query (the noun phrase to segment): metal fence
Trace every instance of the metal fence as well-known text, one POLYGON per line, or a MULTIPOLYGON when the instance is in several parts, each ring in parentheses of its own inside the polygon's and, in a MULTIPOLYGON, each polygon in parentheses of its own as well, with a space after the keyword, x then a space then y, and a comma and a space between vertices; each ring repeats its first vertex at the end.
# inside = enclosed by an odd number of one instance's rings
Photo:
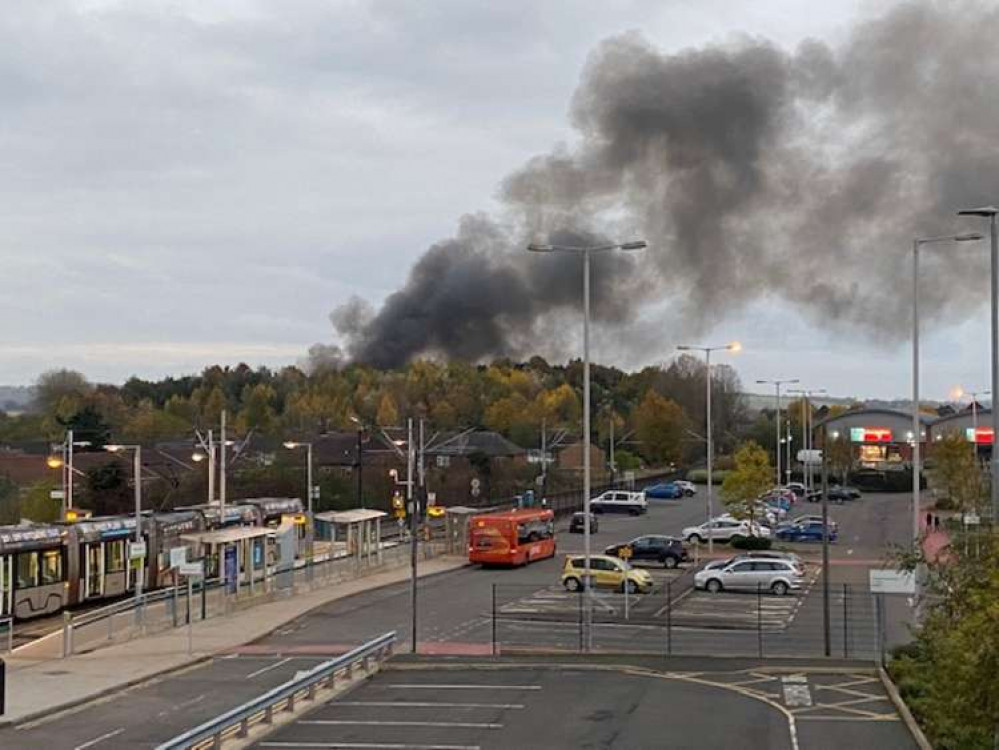
POLYGON ((832 657, 877 661, 884 655, 883 609, 865 584, 830 583, 828 628, 821 589, 807 596, 805 591, 779 596, 760 586, 754 591, 711 593, 694 589, 692 573, 686 572, 656 585, 649 593, 637 594, 593 590, 593 612, 588 627, 583 593, 570 593, 557 585, 541 588, 527 585, 493 584, 490 620, 493 653, 528 651, 594 651, 650 653, 666 655, 761 657, 832 657))
MULTIPOLYGON (((353 580, 408 564, 411 558, 411 546, 407 543, 399 543, 385 548, 370 560, 356 557, 343 557, 306 564, 300 563, 294 568, 274 571, 272 575, 257 581, 252 588, 246 582, 235 593, 218 579, 200 580, 193 585, 193 597, 188 601, 186 586, 178 586, 146 593, 139 599, 129 598, 98 609, 76 614, 64 613, 61 656, 66 657, 84 650, 89 650, 186 625, 192 617, 196 621, 210 619, 298 594, 353 580)), ((420 559, 429 560, 443 553, 443 541, 420 542, 418 549, 420 559)))
POLYGON ((359 667, 367 674, 378 664, 390 656, 396 641, 396 634, 393 630, 343 655, 314 667, 307 672, 221 715, 158 746, 156 750, 186 750, 190 748, 220 748, 226 739, 240 740, 246 738, 251 728, 258 724, 271 725, 276 712, 283 711, 294 712, 299 702, 316 700, 318 690, 335 688, 337 679, 352 679, 355 668, 359 667))

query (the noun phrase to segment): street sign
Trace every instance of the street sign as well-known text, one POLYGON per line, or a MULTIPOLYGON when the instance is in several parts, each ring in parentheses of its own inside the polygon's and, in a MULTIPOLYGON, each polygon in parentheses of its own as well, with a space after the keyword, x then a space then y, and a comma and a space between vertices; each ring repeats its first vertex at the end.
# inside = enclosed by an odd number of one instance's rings
POLYGON ((470 491, 472 496, 478 497, 481 492, 481 481, 477 478, 472 478, 470 485, 471 489, 470 491))
POLYGON ((134 542, 134 541, 129 544, 129 558, 132 560, 140 559, 146 556, 147 550, 145 541, 134 542))
POLYGON ((175 547, 170 549, 169 553, 170 555, 170 568, 178 568, 187 562, 187 555, 188 547, 175 547))
POLYGON ((63 490, 58 489, 54 489, 49 492, 50 499, 57 500, 61 500, 65 498, 65 494, 63 490))
POLYGON ((822 462, 822 451, 817 449, 803 450, 805 449, 797 451, 797 459, 798 461, 807 465, 820 465, 822 462))
POLYGON ((316 500, 320 500, 320 485, 316 485, 311 488, 312 499, 316 500))
POLYGON ((963 513, 963 521, 964 525, 971 526, 980 524, 980 516, 976 513, 971 512, 963 513))
POLYGON ((178 572, 181 576, 188 577, 202 577, 204 573, 203 563, 200 560, 195 562, 186 562, 178 566, 178 572))
POLYGON ((427 492, 427 500, 429 505, 433 505, 436 504, 436 492, 427 492))
POLYGON ((916 590, 915 573, 893 569, 870 569, 869 574, 870 589, 871 593, 893 594, 915 594, 916 590))

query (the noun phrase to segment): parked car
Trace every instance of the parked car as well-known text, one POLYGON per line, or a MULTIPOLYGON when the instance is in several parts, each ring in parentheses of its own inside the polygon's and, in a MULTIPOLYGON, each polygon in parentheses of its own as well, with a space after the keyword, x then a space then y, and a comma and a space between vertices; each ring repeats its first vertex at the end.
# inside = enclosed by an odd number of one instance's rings
POLYGON ((614 490, 608 490, 596 498, 591 499, 590 505, 591 511, 598 514, 603 513, 622 512, 637 515, 647 512, 647 501, 643 493, 614 490))
POLYGON ((770 537, 770 530, 760 524, 755 523, 751 525, 748 521, 736 519, 728 515, 718 517, 698 526, 686 527, 681 533, 681 537, 689 543, 703 543, 710 538, 716 541, 730 541, 735 538, 753 536, 770 537))
MULTIPOLYGON (((584 533, 585 529, 585 521, 586 513, 581 511, 573 513, 570 522, 569 529, 569 533, 584 533)), ((590 529, 591 533, 597 533, 599 530, 599 521, 595 514, 590 512, 590 529)))
POLYGON ((681 488, 685 496, 689 497, 695 495, 697 491, 696 485, 692 482, 685 480, 675 480, 674 483, 681 488))
POLYGON ((786 485, 786 489, 790 491, 799 499, 804 497, 807 493, 807 488, 803 483, 795 482, 791 482, 786 485))
POLYGON ((622 551, 626 548, 630 548, 630 562, 660 563, 667 568, 675 568, 681 562, 687 560, 688 554, 680 539, 663 535, 646 535, 635 538, 629 542, 609 546, 604 550, 604 554, 623 558, 622 551))
MULTIPOLYGON (((652 590, 654 583, 651 575, 645 570, 633 568, 629 563, 618 558, 605 555, 590 555, 591 586, 609 588, 621 591, 626 590, 630 593, 645 593, 652 590)), ((585 559, 583 555, 566 555, 561 578, 562 585, 569 591, 582 591, 585 572, 585 559)))
POLYGON ((724 567, 701 570, 694 575, 694 587, 715 593, 725 590, 737 590, 751 591, 766 590, 778 595, 782 595, 801 588, 804 573, 792 563, 784 560, 770 559, 738 559, 724 567))
MULTIPOLYGON (((822 523, 822 515, 818 514, 804 514, 786 520, 778 526, 778 528, 792 525, 814 523, 822 523)), ((838 523, 829 518, 830 529, 834 532, 838 532, 838 523)))
POLYGON ((684 491, 676 482, 670 482, 666 483, 662 483, 649 486, 644 491, 646 498, 659 499, 680 499, 685 495, 684 491))
MULTIPOLYGON (((817 541, 822 542, 824 533, 824 527, 821 521, 807 523, 790 525, 779 528, 776 532, 776 537, 782 541, 799 542, 817 541)), ((829 542, 836 542, 837 534, 830 526, 829 533, 829 542)))
MULTIPOLYGON (((833 485, 828 488, 828 498, 830 502, 842 503, 846 501, 851 501, 860 497, 860 493, 854 489, 833 485)), ((823 494, 819 491, 809 497, 809 501, 814 502, 821 502, 823 494)))
POLYGON ((783 560, 791 563, 800 571, 804 572, 804 563, 800 556, 795 553, 772 550, 761 550, 757 551, 748 551, 731 557, 727 559, 710 561, 704 567, 705 570, 710 569, 723 568, 739 560, 754 559, 770 559, 783 560))

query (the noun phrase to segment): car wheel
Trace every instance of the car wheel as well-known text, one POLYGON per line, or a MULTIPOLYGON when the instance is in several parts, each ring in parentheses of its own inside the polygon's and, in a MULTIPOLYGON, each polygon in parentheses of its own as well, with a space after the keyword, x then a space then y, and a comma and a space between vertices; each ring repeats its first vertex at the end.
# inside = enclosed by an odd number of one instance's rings
POLYGON ((787 594, 789 589, 788 584, 782 581, 777 581, 772 585, 771 589, 774 594, 778 596, 783 596, 787 594))
POLYGON ((676 568, 678 564, 678 560, 672 556, 666 556, 663 561, 664 568, 671 569, 676 568))
POLYGON ((632 580, 628 580, 625 584, 622 585, 622 591, 624 591, 626 585, 628 594, 638 594, 638 586, 636 582, 632 580))
POLYGON ((629 509, 629 514, 633 516, 637 516, 640 515, 641 510, 633 509, 629 509))
POLYGON ((576 578, 569 578, 564 581, 564 586, 568 591, 573 592, 577 592, 581 590, 582 586, 580 580, 576 578))
POLYGON ((683 493, 685 497, 692 497, 694 493, 693 492, 688 490, 683 493))
POLYGON ((708 592, 713 593, 718 593, 722 591, 723 587, 721 582, 717 579, 712 579, 707 582, 705 587, 708 592))
POLYGON ((698 534, 691 534, 687 539, 688 543, 693 543, 702 544, 705 540, 698 534))
POLYGON ((729 543, 735 543, 738 541, 740 542, 746 539, 742 534, 734 534, 728 539, 729 543))

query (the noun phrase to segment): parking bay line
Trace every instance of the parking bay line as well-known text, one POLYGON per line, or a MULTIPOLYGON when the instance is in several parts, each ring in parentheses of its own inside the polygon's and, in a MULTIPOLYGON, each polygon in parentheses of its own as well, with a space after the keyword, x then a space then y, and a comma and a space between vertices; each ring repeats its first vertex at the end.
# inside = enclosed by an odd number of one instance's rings
POLYGON ((404 720, 366 720, 332 719, 328 720, 317 719, 315 720, 301 720, 296 724, 303 725, 326 726, 366 726, 444 728, 458 728, 487 729, 494 730, 503 728, 503 724, 482 722, 456 722, 434 721, 404 720))
POLYGON ((124 732, 125 728, 123 727, 116 730, 109 732, 75 747, 74 750, 84 750, 97 744, 105 740, 110 739, 124 732))
POLYGON ((474 708, 507 710, 524 709, 524 704, 480 703, 439 702, 396 701, 335 701, 335 706, 375 707, 424 708, 474 708))
POLYGON ((414 683, 412 684, 390 684, 383 687, 391 689, 470 689, 523 690, 542 690, 541 686, 537 685, 501 685, 479 684, 447 684, 425 683, 414 683))

